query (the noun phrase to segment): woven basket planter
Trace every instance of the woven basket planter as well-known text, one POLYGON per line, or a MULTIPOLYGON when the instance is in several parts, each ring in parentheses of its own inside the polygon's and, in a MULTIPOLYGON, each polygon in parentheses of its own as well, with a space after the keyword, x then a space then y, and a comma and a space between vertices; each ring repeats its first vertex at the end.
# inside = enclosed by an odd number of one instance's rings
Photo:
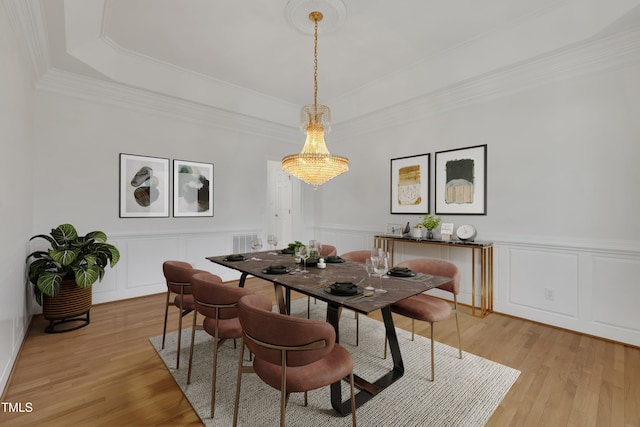
POLYGON ((60 290, 57 296, 51 297, 43 295, 43 315, 46 320, 49 320, 49 325, 45 328, 45 332, 50 333, 68 332, 86 326, 90 323, 89 312, 92 305, 92 288, 81 288, 72 280, 66 280, 61 283, 60 290), (65 327, 61 329, 54 329, 59 325, 64 325, 65 327))

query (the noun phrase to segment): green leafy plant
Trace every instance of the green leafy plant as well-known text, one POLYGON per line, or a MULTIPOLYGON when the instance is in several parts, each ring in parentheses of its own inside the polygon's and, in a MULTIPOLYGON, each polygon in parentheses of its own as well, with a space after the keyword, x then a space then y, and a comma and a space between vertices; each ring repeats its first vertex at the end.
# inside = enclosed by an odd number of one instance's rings
POLYGON ((302 242, 298 241, 294 241, 293 243, 289 243, 288 245, 288 249, 294 251, 295 253, 295 249, 298 247, 303 247, 305 246, 302 242))
POLYGON ((120 253, 116 247, 108 243, 106 234, 101 231, 93 231, 83 236, 79 236, 74 226, 70 224, 62 224, 56 228, 52 229, 50 235, 39 234, 31 237, 30 241, 39 238, 47 240, 51 246, 48 251, 38 250, 31 253, 26 257, 26 262, 31 261, 28 268, 29 281, 34 285, 34 290, 37 302, 42 305, 42 293, 52 297, 57 296, 62 280, 73 279, 77 285, 83 288, 87 288, 103 278, 107 265, 114 267, 120 259, 120 253))
POLYGON ((441 219, 442 218, 431 215, 423 215, 421 225, 428 230, 432 230, 436 228, 437 228, 441 221, 441 219))

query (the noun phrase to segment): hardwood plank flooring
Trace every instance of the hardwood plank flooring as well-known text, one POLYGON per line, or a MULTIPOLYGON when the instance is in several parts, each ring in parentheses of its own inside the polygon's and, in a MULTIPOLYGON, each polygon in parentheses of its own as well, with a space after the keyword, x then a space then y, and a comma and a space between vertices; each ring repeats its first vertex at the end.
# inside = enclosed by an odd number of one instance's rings
MULTIPOLYGON (((44 334, 45 320, 40 316, 34 317, 13 372, 2 399, 2 403, 21 404, 24 411, 29 401, 32 412, 9 412, 5 404, 0 414, 0 423, 4 426, 194 426, 203 425, 147 339, 162 332, 165 295, 160 294, 99 305, 92 307, 90 326, 70 333, 44 334)), ((640 349, 494 313, 483 319, 471 317, 469 306, 460 308, 463 350, 518 369, 522 373, 486 426, 640 426, 640 349)), ((436 340, 457 347, 455 322, 453 318, 435 325, 436 340)), ((257 279, 249 279, 246 286, 273 299, 272 285, 257 279)), ((178 321, 177 309, 170 307, 169 330, 176 330, 178 321)), ((429 326, 416 321, 416 332, 429 337, 429 326)), ((411 324, 409 319, 394 316, 398 327, 409 329, 411 324)), ((447 373, 439 371, 436 359, 436 381, 447 373)), ((425 349, 425 367, 429 364, 428 349, 425 349)), ((418 344, 408 341, 400 343, 401 347, 418 344)), ((189 337, 185 337, 182 344, 188 346, 189 337)), ((190 314, 184 318, 188 324, 192 319, 190 314)), ((380 320, 379 312, 371 315, 380 320)), ((342 315, 354 315, 347 311, 342 315)))

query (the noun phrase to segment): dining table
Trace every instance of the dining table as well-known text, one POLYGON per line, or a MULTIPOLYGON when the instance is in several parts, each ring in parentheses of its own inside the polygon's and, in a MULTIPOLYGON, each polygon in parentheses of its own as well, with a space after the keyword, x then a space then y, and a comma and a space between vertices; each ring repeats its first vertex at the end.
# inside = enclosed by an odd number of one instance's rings
MULTIPOLYGON (((253 276, 273 283, 278 308, 281 314, 290 314, 291 292, 294 291, 327 303, 326 321, 334 327, 336 334, 336 342, 339 342, 339 320, 343 308, 367 315, 380 309, 394 367, 377 379, 367 380, 354 373, 354 380, 358 391, 355 397, 357 408, 401 378, 405 371, 391 310, 391 305, 399 301, 437 287, 449 282, 452 278, 419 273, 408 274, 403 277, 394 277, 392 271, 381 279, 369 276, 365 269, 364 264, 339 258, 327 258, 325 268, 319 268, 315 265, 307 265, 305 269, 293 255, 281 250, 257 252, 206 257, 211 262, 241 272, 239 286, 244 287, 247 276, 253 276), (357 291, 352 295, 335 294, 336 284, 353 284, 357 291), (372 296, 365 289, 369 280, 376 289, 372 296), (386 292, 382 293, 378 290, 381 286, 386 292)), ((342 417, 351 413, 351 399, 343 401, 341 384, 338 382, 331 385, 331 405, 342 417)))

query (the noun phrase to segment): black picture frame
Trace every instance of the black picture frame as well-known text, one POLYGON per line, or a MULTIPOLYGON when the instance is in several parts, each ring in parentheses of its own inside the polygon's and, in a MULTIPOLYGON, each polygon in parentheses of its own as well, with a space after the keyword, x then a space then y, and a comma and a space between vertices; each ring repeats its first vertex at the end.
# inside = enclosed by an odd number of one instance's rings
POLYGON ((390 176, 391 180, 390 197, 390 214, 428 214, 430 209, 430 153, 390 159, 390 176))
POLYGON ((173 217, 214 217, 214 165, 211 163, 206 163, 173 159, 173 217))
POLYGON ((486 215, 487 209, 487 144, 474 146, 437 152, 435 152, 435 215, 486 215))
POLYGON ((119 176, 119 218, 140 218, 169 217, 170 164, 169 159, 156 157, 120 153, 119 176))

